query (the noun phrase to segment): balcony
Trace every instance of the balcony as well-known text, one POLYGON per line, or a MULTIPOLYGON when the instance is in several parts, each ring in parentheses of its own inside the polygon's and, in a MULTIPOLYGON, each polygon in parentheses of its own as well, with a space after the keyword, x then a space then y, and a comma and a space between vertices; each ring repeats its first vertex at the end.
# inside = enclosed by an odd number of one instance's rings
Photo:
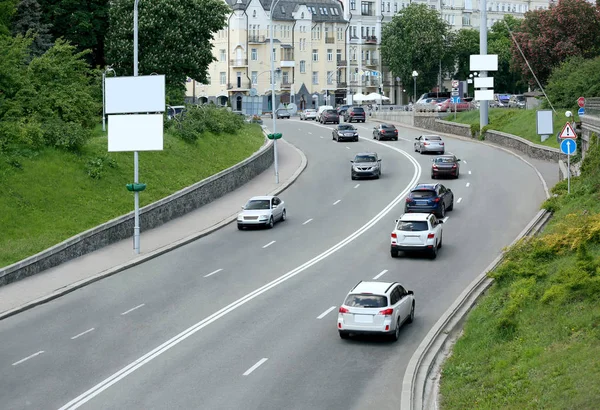
POLYGON ((248 38, 248 42, 251 43, 264 43, 266 40, 266 36, 264 35, 249 35, 248 38))
POLYGON ((337 60, 337 66, 340 67, 344 67, 348 65, 348 64, 347 60, 337 60))
POLYGON ((345 82, 337 82, 337 86, 339 90, 340 89, 347 88, 347 83, 345 82))
POLYGON ((370 59, 363 60, 363 65, 370 66, 378 66, 378 59, 372 59, 374 58, 370 59))
POLYGON ((291 89, 292 83, 284 80, 284 81, 281 82, 281 87, 279 88, 287 90, 291 89))
POLYGON ((288 67, 291 68, 295 67, 295 63, 293 50, 290 45, 289 47, 283 48, 281 49, 280 60, 280 67, 284 68, 288 67))
POLYGON ((333 44, 335 43, 335 39, 332 35, 331 37, 325 37, 325 43, 328 44, 333 44))
POLYGON ((377 44, 377 36, 367 36, 365 37, 364 38, 365 44, 377 44))
POLYGON ((227 90, 235 92, 236 91, 247 91, 251 89, 251 85, 249 81, 247 80, 240 80, 233 83, 229 83, 227 86, 227 90))
POLYGON ((248 65, 248 59, 237 58, 235 59, 230 59, 230 66, 233 67, 244 67, 248 65))

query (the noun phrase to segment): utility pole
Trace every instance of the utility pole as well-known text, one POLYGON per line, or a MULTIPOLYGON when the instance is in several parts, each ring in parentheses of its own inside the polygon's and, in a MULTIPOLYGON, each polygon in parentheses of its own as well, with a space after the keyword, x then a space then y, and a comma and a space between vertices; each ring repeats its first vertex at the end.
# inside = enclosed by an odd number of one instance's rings
MULTIPOLYGON (((481 0, 480 3, 480 55, 487 55, 487 0, 481 0)), ((480 101, 480 130, 488 124, 488 117, 489 101, 480 101)), ((479 72, 479 76, 484 78, 487 77, 488 73, 487 71, 479 72)))

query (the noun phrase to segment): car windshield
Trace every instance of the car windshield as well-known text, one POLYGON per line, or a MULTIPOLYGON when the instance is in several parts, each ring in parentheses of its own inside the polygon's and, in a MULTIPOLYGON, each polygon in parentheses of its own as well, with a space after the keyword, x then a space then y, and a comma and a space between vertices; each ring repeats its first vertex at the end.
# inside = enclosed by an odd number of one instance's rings
POLYGON ((436 196, 436 192, 432 190, 417 190, 412 192, 411 194, 413 198, 432 198, 436 196))
POLYGON ((357 155, 354 160, 354 162, 361 163, 372 162, 376 162, 376 158, 374 156, 366 155, 357 155))
POLYGON ((439 158, 435 158, 434 162, 437 163, 453 163, 455 162, 453 158, 451 157, 437 157, 439 158))
POLYGON ((308 109, 304 111, 307 113, 314 113, 317 111, 314 109, 308 109))
POLYGON ((270 200, 251 200, 247 204, 246 203, 245 210, 266 210, 270 209, 270 200))
POLYGON ((404 231, 427 231, 428 229, 428 223, 425 221, 399 221, 397 226, 397 230, 404 231))
POLYGON ((351 307, 375 308, 386 307, 387 305, 387 298, 381 295, 363 294, 351 294, 345 299, 344 305, 351 307))
POLYGON ((344 125, 339 125, 338 128, 340 130, 355 130, 357 129, 353 126, 349 124, 342 124, 344 125))

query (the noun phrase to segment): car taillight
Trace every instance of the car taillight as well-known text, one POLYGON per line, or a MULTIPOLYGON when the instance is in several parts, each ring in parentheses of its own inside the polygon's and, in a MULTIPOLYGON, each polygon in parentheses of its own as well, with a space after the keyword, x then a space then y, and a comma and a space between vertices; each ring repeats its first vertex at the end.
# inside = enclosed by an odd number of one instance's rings
POLYGON ((407 197, 405 201, 408 203, 413 202, 413 199, 409 197, 407 197))
POLYGON ((452 168, 457 168, 457 165, 455 164, 453 164, 452 168))
POLYGON ((433 201, 437 203, 438 202, 440 201, 440 197, 436 197, 433 201))
POLYGON ((438 168, 436 164, 434 164, 433 163, 432 168, 437 169, 438 168))
POLYGON ((378 314, 380 315, 389 316, 393 315, 393 309, 387 309, 380 311, 378 314))
POLYGON ((444 144, 444 142, 441 142, 438 144, 443 146, 444 144))
POLYGON ((429 233, 427 237, 428 239, 432 239, 434 238, 434 234, 433 233, 429 233))
POLYGON ((339 313, 349 313, 349 310, 342 306, 342 307, 339 308, 339 313))
POLYGON ((424 145, 429 145, 429 142, 424 142, 424 145))
POLYGON ((398 134, 398 130, 394 130, 395 134, 398 134))
POLYGON ((397 234, 396 233, 392 233, 391 236, 391 238, 396 239, 397 239, 397 234))
POLYGON ((351 114, 350 112, 350 116, 354 116, 354 115, 353 111, 351 114))

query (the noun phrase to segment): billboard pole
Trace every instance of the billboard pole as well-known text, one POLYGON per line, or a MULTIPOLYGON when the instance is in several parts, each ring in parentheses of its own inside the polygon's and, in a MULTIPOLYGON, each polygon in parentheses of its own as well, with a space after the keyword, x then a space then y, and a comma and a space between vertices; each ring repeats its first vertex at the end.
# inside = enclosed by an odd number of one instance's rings
MULTIPOLYGON (((140 233, 139 210, 139 192, 134 190, 134 252, 139 255, 140 251, 140 233)), ((134 77, 138 77, 138 6, 139 0, 135 0, 134 5, 134 23, 133 21, 134 29, 133 54, 134 62, 133 73, 134 77)), ((139 184, 139 158, 138 151, 134 151, 134 184, 139 184)))
MULTIPOLYGON (((487 0, 481 0, 480 5, 480 55, 486 55, 487 53, 487 0)), ((482 101, 480 104, 480 130, 488 124, 488 115, 489 101, 482 101)), ((480 77, 487 77, 487 71, 482 71, 484 72, 480 72, 480 77)))

